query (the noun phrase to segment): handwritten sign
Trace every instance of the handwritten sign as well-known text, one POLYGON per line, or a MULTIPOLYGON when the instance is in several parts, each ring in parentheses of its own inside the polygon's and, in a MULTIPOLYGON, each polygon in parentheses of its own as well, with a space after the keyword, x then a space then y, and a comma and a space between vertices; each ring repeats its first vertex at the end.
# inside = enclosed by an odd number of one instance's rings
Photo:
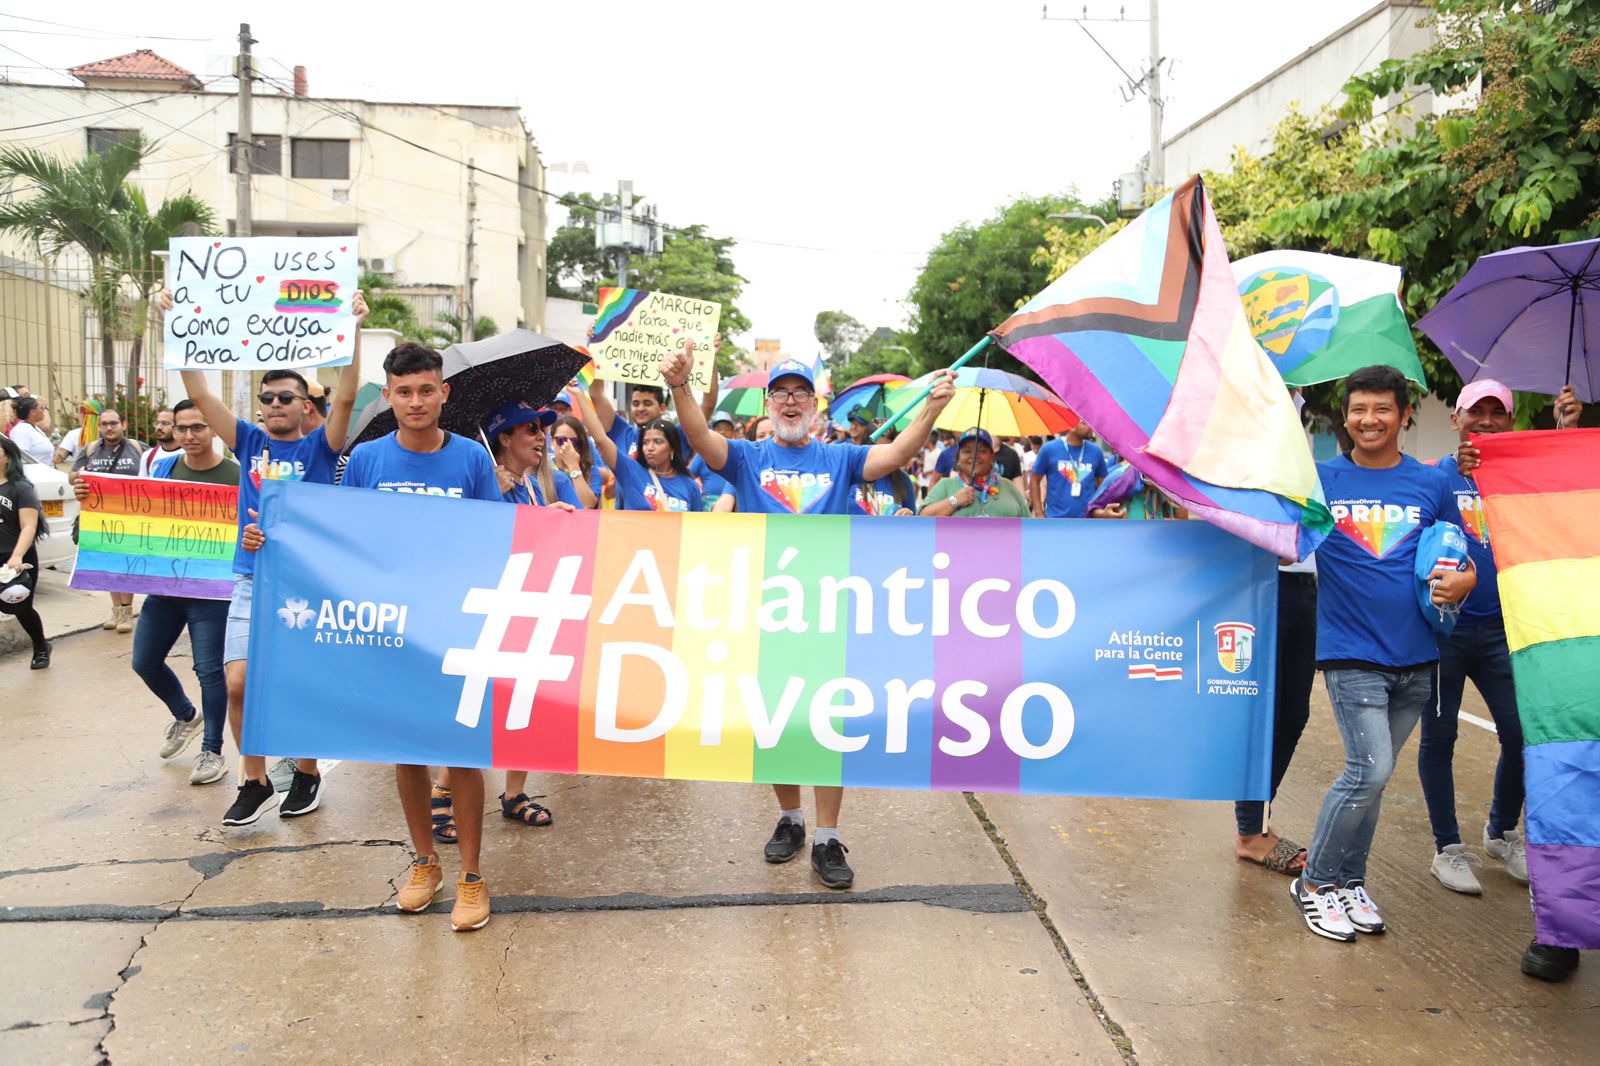
POLYGON ((80 506, 78 554, 69 587, 82 590, 152 594, 222 600, 232 597, 234 552, 237 540, 237 490, 236 486, 111 475, 83 474, 90 493, 80 506))
POLYGON ((682 349, 686 339, 695 341, 695 361, 688 384, 701 392, 709 388, 714 355, 713 343, 722 311, 719 303, 661 293, 619 288, 601 288, 591 347, 598 379, 657 385, 664 385, 658 367, 663 356, 682 349))
POLYGON ((350 363, 357 325, 349 309, 358 278, 357 242, 354 237, 304 238, 237 238, 185 237, 170 240, 167 281, 175 304, 164 320, 164 366, 168 369, 290 369, 350 363))

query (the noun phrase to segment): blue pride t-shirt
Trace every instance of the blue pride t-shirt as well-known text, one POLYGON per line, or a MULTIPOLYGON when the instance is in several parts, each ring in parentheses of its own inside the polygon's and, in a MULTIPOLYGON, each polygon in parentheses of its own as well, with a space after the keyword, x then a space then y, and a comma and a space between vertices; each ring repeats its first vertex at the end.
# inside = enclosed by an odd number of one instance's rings
POLYGON ((1460 473, 1455 456, 1447 456, 1434 464, 1445 473, 1459 509, 1470 555, 1477 571, 1477 584, 1464 603, 1459 618, 1459 624, 1477 624, 1500 621, 1502 617, 1496 568, 1482 502, 1475 481, 1460 473))
POLYGON ((711 511, 721 496, 731 491, 731 487, 721 475, 711 470, 702 457, 695 454, 689 465, 690 473, 700 480, 703 510, 711 511))
POLYGON ((342 486, 451 498, 462 498, 501 502, 502 498, 492 461, 481 443, 447 432, 443 448, 432 452, 415 452, 400 446, 395 431, 382 438, 360 445, 353 451, 342 480, 342 486))
POLYGON ((902 492, 896 493, 895 478, 891 475, 866 485, 859 486, 854 495, 854 505, 857 513, 875 516, 894 516, 902 509, 917 511, 913 488, 908 479, 901 486, 902 492), (911 495, 906 495, 904 489, 911 487, 911 495))
MULTIPOLYGON (((642 457, 639 453, 640 432, 636 426, 619 412, 614 418, 607 434, 620 453, 642 462, 642 457)), ((678 430, 683 446, 685 456, 692 460, 695 456, 693 447, 679 426, 678 430)), ((598 457, 598 449, 594 450, 598 457)))
MULTIPOLYGON (((254 521, 247 512, 260 509, 260 485, 263 480, 287 480, 332 485, 339 456, 328 444, 324 426, 305 436, 292 441, 275 440, 253 422, 240 419, 236 423, 235 456, 241 461, 242 471, 239 486, 238 513, 239 532, 241 539, 244 526, 254 521)), ((253 575, 255 555, 236 546, 233 570, 238 575, 253 575)))
POLYGON ((1318 592, 1317 662, 1325 667, 1333 664, 1392 669, 1410 668, 1438 661, 1435 634, 1418 605, 1414 569, 1419 534, 1441 519, 1461 525, 1461 516, 1445 472, 1404 455, 1397 466, 1385 469, 1363 468, 1344 455, 1318 464, 1322 487, 1336 526, 1317 550, 1318 592))
POLYGON ((775 437, 759 442, 728 440, 728 459, 720 474, 732 486, 740 511, 748 513, 847 515, 860 512, 855 503, 856 485, 863 480, 864 465, 871 446, 840 442, 827 444, 809 439, 804 446, 784 446, 775 437))
POLYGON ((685 475, 652 478, 650 472, 642 465, 626 455, 619 453, 614 471, 617 480, 619 509, 629 511, 651 511, 696 512, 703 510, 701 492, 693 477, 685 475), (657 480, 661 491, 657 492, 657 480))
POLYGON ((1091 440, 1072 448, 1062 439, 1056 438, 1045 443, 1040 449, 1032 473, 1045 479, 1046 491, 1045 515, 1051 518, 1080 518, 1087 514, 1088 504, 1095 493, 1099 482, 1107 476, 1108 468, 1102 449, 1091 440))
MULTIPOLYGON (((503 493, 501 497, 504 502, 524 505, 547 506, 541 483, 535 478, 530 477, 514 486, 509 492, 503 493), (533 489, 530 497, 529 484, 533 489)), ((567 503, 578 509, 582 509, 583 505, 569 477, 563 473, 559 473, 552 479, 557 501, 567 503)), ((591 480, 591 485, 600 478, 596 470, 591 480)), ((594 488, 597 496, 601 490, 594 488)))

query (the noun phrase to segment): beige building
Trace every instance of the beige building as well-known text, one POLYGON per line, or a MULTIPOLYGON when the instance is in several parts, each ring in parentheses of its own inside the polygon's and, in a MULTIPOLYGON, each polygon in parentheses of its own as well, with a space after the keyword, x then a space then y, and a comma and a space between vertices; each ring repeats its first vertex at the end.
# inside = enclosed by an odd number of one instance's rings
MULTIPOLYGON (((472 245, 473 313, 492 318, 501 330, 520 325, 541 332, 545 325, 545 169, 517 108, 323 98, 311 95, 303 67, 291 79, 267 75, 254 82, 253 231, 256 235, 356 235, 365 266, 390 277, 396 289, 411 296, 425 323, 441 311, 459 312, 467 282, 469 239, 472 245)), ((212 204, 221 225, 232 233, 236 217, 236 181, 232 159, 238 112, 232 79, 204 87, 196 76, 146 49, 72 69, 77 86, 0 82, 0 125, 9 144, 22 144, 73 159, 137 130, 159 144, 133 178, 153 204, 186 191, 212 204)), ((33 261, 32 250, 0 242, 0 298, 0 379, 46 380, 52 363, 56 374, 99 388, 99 351, 63 323, 34 323, 11 298, 18 287, 43 285, 36 272, 8 278, 5 263, 33 261), (56 339, 45 353, 36 349, 46 335, 56 339)), ((81 262, 54 265, 69 280, 81 262)), ((56 300, 29 302, 55 311, 56 300)))

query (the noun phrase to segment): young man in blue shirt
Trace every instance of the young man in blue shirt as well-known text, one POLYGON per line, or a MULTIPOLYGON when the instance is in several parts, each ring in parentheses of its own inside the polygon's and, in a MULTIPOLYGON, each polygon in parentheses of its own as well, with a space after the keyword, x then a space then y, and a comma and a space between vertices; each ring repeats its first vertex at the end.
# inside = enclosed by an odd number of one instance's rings
MULTIPOLYGON (((727 480, 744 513, 848 515, 854 512, 857 487, 877 481, 908 463, 922 449, 937 417, 953 396, 953 375, 944 372, 914 422, 892 444, 821 443, 809 435, 818 407, 811 366, 789 358, 771 368, 766 403, 776 435, 760 442, 727 439, 712 431, 691 398, 687 383, 693 352, 692 341, 685 349, 662 360, 661 375, 680 402, 683 430, 709 468, 727 480)), ((810 860, 825 887, 846 889, 854 882, 837 829, 844 788, 836 786, 815 786, 818 823, 810 860)), ((805 837, 800 785, 773 785, 781 812, 777 828, 763 851, 767 862, 782 863, 794 858, 805 837)))
MULTIPOLYGON (((1346 766, 1325 797, 1301 877, 1294 879, 1289 891, 1309 928, 1322 937, 1353 942, 1357 933, 1382 934, 1385 924, 1365 886, 1367 860, 1378 820, 1382 793, 1400 750, 1422 714, 1435 708, 1438 653, 1433 630, 1418 604, 1414 570, 1418 540, 1438 520, 1461 525, 1460 514, 1444 473, 1401 453, 1398 435, 1412 414, 1407 382, 1397 370, 1382 366, 1359 369, 1346 379, 1345 426, 1354 444, 1351 452, 1319 465, 1319 475, 1336 527, 1317 551, 1319 578, 1317 656, 1346 752, 1346 766)), ((1431 599, 1436 608, 1463 601, 1477 580, 1469 570, 1433 570, 1431 599)))
MULTIPOLYGON (((241 466, 238 507, 240 541, 234 556, 235 583, 227 617, 223 656, 228 695, 228 718, 237 745, 241 739, 253 586, 254 555, 243 547, 243 534, 259 507, 261 481, 275 479, 301 481, 331 485, 360 386, 360 329, 368 310, 361 290, 352 293, 355 344, 351 362, 341 370, 336 396, 325 424, 308 436, 303 434, 302 421, 311 407, 306 379, 295 370, 277 369, 266 372, 258 399, 263 425, 238 417, 210 390, 203 372, 182 371, 186 393, 216 435, 233 451, 241 466)), ((289 790, 281 802, 268 776, 265 756, 241 753, 243 784, 222 821, 227 827, 252 824, 277 803, 280 817, 303 816, 317 809, 324 793, 316 759, 297 759, 289 790)), ((172 292, 163 290, 158 303, 163 313, 172 310, 172 292)))
MULTIPOLYGON (((492 459, 479 441, 451 434, 439 426, 440 411, 450 392, 442 377, 442 359, 434 350, 409 342, 393 349, 383 363, 388 383, 382 393, 395 412, 398 428, 386 437, 360 445, 353 452, 341 484, 346 487, 498 502, 503 499, 492 459)), ((461 869, 451 921, 455 931, 483 928, 490 919, 490 899, 479 869, 484 809, 483 771, 476 768, 446 768, 456 821, 461 869)), ((433 837, 430 770, 428 766, 400 765, 395 767, 397 787, 417 857, 408 882, 396 896, 396 908, 407 913, 427 910, 444 879, 433 837)))
POLYGON ((1036 516, 1056 518, 1087 518, 1087 506, 1109 470, 1103 453, 1087 423, 1080 420, 1068 433, 1065 439, 1053 438, 1041 448, 1029 476, 1031 483, 1029 495, 1036 516))

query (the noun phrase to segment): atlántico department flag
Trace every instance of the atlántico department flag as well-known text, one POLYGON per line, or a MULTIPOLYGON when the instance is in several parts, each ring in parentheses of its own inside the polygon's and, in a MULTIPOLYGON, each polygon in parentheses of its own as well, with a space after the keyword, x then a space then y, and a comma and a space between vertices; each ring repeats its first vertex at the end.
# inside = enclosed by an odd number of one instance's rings
POLYGON ((1525 747, 1527 857, 1534 898, 1537 939, 1544 944, 1587 949, 1600 948, 1600 429, 1489 434, 1472 440, 1482 453, 1482 465, 1475 473, 1493 546, 1525 747))
POLYGON ((1397 266, 1355 258, 1291 250, 1269 250, 1232 263, 1251 331, 1289 386, 1304 386, 1343 378, 1356 369, 1372 365, 1392 366, 1421 388, 1427 384, 1408 321, 1399 300, 1403 271, 1397 266))
POLYGON ((1264 798, 1268 790, 1275 663, 1276 558, 1203 523, 1064 522, 775 515, 576 512, 273 481, 262 484, 261 524, 268 538, 256 566, 245 749, 372 761, 717 781, 1209 799, 1264 798))

